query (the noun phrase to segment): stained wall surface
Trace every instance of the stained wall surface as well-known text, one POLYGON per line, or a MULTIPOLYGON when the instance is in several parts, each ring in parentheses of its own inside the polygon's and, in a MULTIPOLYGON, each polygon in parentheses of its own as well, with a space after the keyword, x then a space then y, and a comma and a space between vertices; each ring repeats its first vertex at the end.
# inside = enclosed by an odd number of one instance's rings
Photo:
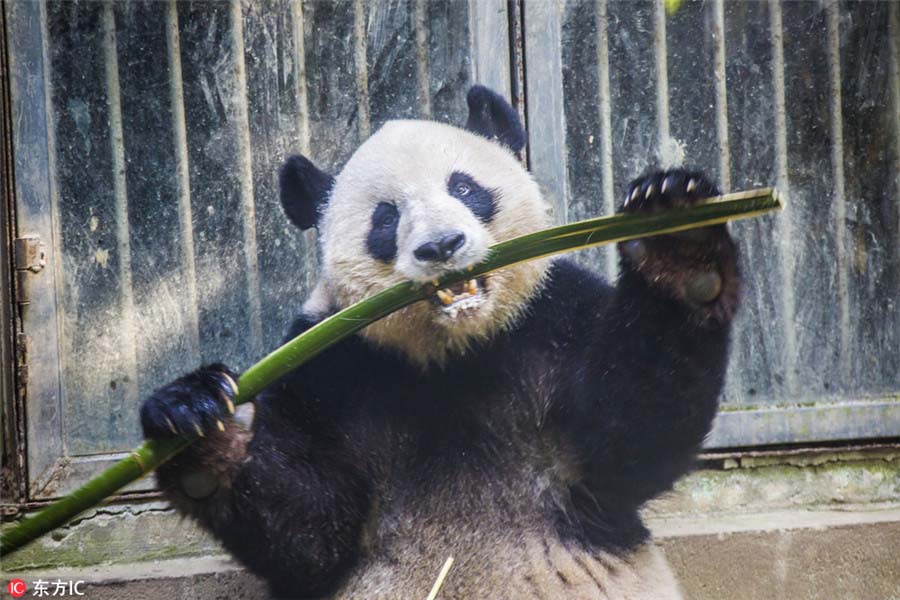
MULTIPOLYGON (((788 209, 779 215, 736 224, 747 282, 723 409, 708 445, 718 447, 888 437, 900 434, 900 17, 897 3, 686 1, 670 16, 659 2, 591 0, 458 1, 446 0, 175 2, 69 2, 13 0, 4 4, 10 57, 18 234, 40 236, 49 264, 31 279, 32 302, 22 311, 29 366, 26 419, 28 497, 42 499, 66 493, 140 442, 136 408, 149 391, 198 364, 221 360, 241 370, 275 347, 316 278, 315 233, 300 233, 284 218, 277 197, 277 167, 289 153, 306 153, 325 169, 337 170, 359 143, 389 118, 430 118, 457 123, 465 121, 465 92, 472 83, 486 83, 513 98, 529 126, 528 164, 553 203, 559 222, 611 212, 628 181, 650 166, 688 165, 712 172, 726 191, 776 185, 788 196, 788 209)), ((579 260, 615 277, 615 256, 606 249, 583 253, 579 260)))

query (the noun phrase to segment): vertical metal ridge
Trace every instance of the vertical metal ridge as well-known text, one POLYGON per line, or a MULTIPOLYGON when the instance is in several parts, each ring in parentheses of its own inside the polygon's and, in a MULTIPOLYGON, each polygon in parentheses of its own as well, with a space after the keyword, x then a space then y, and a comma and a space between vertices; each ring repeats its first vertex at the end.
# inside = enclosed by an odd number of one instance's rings
POLYGON ((291 4, 291 15, 292 33, 294 38, 295 62, 297 66, 295 74, 295 91, 298 107, 298 134, 300 141, 300 152, 306 156, 310 155, 311 149, 307 76, 304 33, 304 22, 302 0, 294 0, 291 4))
POLYGON ((242 212, 243 253, 245 264, 248 295, 251 346, 251 351, 255 356, 262 353, 261 307, 256 229, 256 220, 248 107, 244 41, 243 36, 243 12, 240 0, 231 0, 231 37, 233 52, 236 93, 236 100, 235 104, 239 146, 238 166, 240 173, 240 197, 242 212))
POLYGON ((656 70, 657 125, 659 132, 659 144, 658 153, 661 158, 664 154, 664 149, 670 144, 669 110, 669 98, 667 64, 666 19, 666 14, 663 0, 656 0, 654 15, 654 43, 656 70))
MULTIPOLYGON (((509 37, 509 15, 506 0, 467 0, 469 35, 469 40, 472 51, 472 59, 470 65, 471 83, 481 84, 491 88, 505 96, 509 96, 512 86, 509 60, 498 60, 499 52, 508 53, 511 44, 516 42, 509 37)), ((462 5, 466 0, 459 0, 462 5)))
POLYGON ((730 157, 728 122, 726 57, 724 27, 724 0, 715 0, 712 5, 714 24, 713 33, 715 41, 714 66, 715 73, 715 99, 717 139, 719 150, 720 173, 719 177, 723 192, 727 193, 731 191, 730 157))
POLYGON ((835 233, 837 268, 837 279, 840 314, 840 366, 843 379, 849 377, 851 370, 851 331, 849 297, 849 267, 847 254, 846 203, 843 139, 840 41, 840 22, 839 5, 837 0, 830 0, 826 5, 826 13, 830 92, 830 119, 832 143, 831 152, 831 160, 834 179, 834 197, 832 214, 835 222, 835 233))
POLYGON ((181 266, 184 278, 187 314, 185 316, 186 335, 190 353, 196 363, 200 361, 199 323, 199 309, 190 184, 189 173, 189 159, 183 91, 183 81, 180 48, 179 26, 176 0, 169 0, 167 8, 166 25, 167 58, 169 67, 169 77, 170 107, 172 118, 175 161, 181 255, 181 266))
MULTIPOLYGON (((611 95, 609 75, 608 38, 608 0, 596 0, 597 55, 599 108, 601 168, 603 203, 603 209, 605 214, 613 214, 615 210, 613 178, 611 116, 611 95)), ((615 281, 618 271, 618 259, 617 252, 610 248, 605 252, 606 274, 610 281, 615 281)))
MULTIPOLYGON (((892 2, 889 6, 889 32, 891 80, 890 84, 893 104, 892 110, 894 119, 895 167, 896 189, 900 194, 900 124, 900 87, 900 3, 892 2)), ((895 230, 900 236, 900 210, 896 211, 898 219, 895 230)))
POLYGON ((417 75, 420 88, 421 106, 423 112, 425 116, 430 118, 432 115, 429 78, 428 43, 427 34, 428 30, 427 23, 427 15, 426 0, 416 0, 415 5, 415 34, 417 65, 417 75))
MULTIPOLYGON (((303 9, 303 0, 293 0, 290 5, 292 33, 294 40, 294 57, 296 68, 294 86, 298 111, 298 132, 300 152, 306 157, 310 157, 312 152, 311 142, 309 106, 309 91, 307 77, 307 69, 305 43, 305 23, 303 9)), ((315 230, 311 230, 301 233, 307 251, 307 259, 314 265, 317 261, 317 246, 315 242, 315 230)), ((305 280, 310 290, 315 284, 314 278, 315 270, 311 268, 305 271, 305 280)))
MULTIPOLYGON (((524 44, 525 26, 523 18, 523 0, 507 0, 508 38, 510 89, 511 102, 518 113, 521 123, 528 123, 527 98, 527 87, 525 77, 525 55, 524 44)), ((520 160, 527 168, 530 163, 529 154, 528 132, 526 130, 526 143, 524 147, 519 153, 520 160)))
POLYGON ((368 137, 371 130, 369 96, 368 70, 366 40, 366 8, 363 0, 354 0, 354 60, 356 71, 358 127, 359 136, 362 140, 368 137))
MULTIPOLYGON (((0 497, 8 498, 7 502, 20 503, 26 501, 26 497, 25 414, 23 390, 27 392, 27 382, 18 366, 28 358, 21 356, 21 350, 28 340, 19 330, 16 316, 13 279, 15 270, 8 252, 0 264, 1 290, 3 306, 0 310, 0 336, 0 360, 4 361, 0 367, 0 426, 0 455, 6 461, 8 480, 0 482, 0 497)), ((0 168, 0 238, 4 248, 9 248, 17 236, 15 228, 15 160, 13 153, 12 81, 13 75, 9 61, 11 57, 10 47, 12 35, 6 5, 0 7, 0 86, 0 168)))
POLYGON ((776 169, 777 185, 781 191, 787 193, 789 189, 789 180, 787 158, 786 110, 785 87, 785 70, 783 46, 783 34, 781 4, 779 0, 772 0, 769 5, 770 25, 771 34, 774 104, 775 112, 774 116, 775 130, 776 169))
POLYGON ((526 43, 525 52, 527 65, 526 80, 528 87, 528 136, 531 146, 529 157, 533 173, 551 203, 556 221, 562 223, 568 221, 569 190, 567 136, 562 69, 561 27, 558 3, 539 0, 525 0, 523 13, 526 43), (542 85, 531 85, 527 82, 533 79, 542 85))
MULTIPOLYGON (((787 156, 787 136, 783 34, 781 2, 777 0, 771 0, 768 6, 770 19, 774 104, 775 144, 777 188, 788 198, 781 215, 774 220, 777 240, 793 240, 793 221, 790 200, 790 183, 787 156)), ((793 256, 782 243, 777 249, 780 261, 781 297, 785 345, 784 352, 785 367, 784 372, 784 379, 787 392, 792 395, 797 391, 796 374, 797 355, 796 350, 795 309, 793 256)))
MULTIPOLYGON (((65 339, 65 329, 63 312, 60 308, 64 299, 63 276, 59 178, 57 161, 58 147, 53 99, 53 87, 51 74, 52 66, 50 55, 48 23, 46 0, 39 0, 39 13, 42 47, 42 81, 44 88, 44 95, 47 141, 48 182, 50 205, 50 221, 52 240, 50 252, 54 273, 55 310, 57 337, 56 342, 59 368, 56 373, 56 387, 59 391, 61 411, 55 415, 64 456, 68 455, 68 436, 61 417, 68 402, 67 388, 64 384, 66 368, 66 353, 60 351, 61 342, 65 339)), ((36 482, 41 474, 37 474, 32 454, 29 450, 28 457, 29 462, 28 481, 28 493, 32 496, 32 482, 36 482)))
POLYGON ((112 173, 116 226, 116 242, 118 255, 119 279, 121 287, 120 306, 122 319, 118 326, 128 379, 127 394, 129 400, 136 404, 138 400, 138 386, 137 370, 134 292, 132 278, 130 235, 127 189, 125 172, 126 168, 119 74, 118 69, 116 29, 112 0, 104 2, 102 18, 104 37, 103 41, 110 142, 113 169, 112 173))

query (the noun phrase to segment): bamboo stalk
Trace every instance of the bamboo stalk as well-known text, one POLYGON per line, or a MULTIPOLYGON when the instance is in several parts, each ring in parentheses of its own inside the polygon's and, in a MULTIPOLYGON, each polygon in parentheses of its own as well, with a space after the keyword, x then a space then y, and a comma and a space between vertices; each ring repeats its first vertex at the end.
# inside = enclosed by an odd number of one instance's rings
MULTIPOLYGON (((236 404, 247 402, 279 378, 287 374, 333 344, 396 310, 429 297, 438 289, 525 261, 554 254, 637 238, 669 233, 760 215, 783 207, 775 188, 765 188, 711 198, 696 206, 649 214, 620 214, 571 223, 522 236, 494 245, 488 259, 473 268, 443 276, 437 283, 421 284, 407 281, 382 291, 327 318, 279 348, 248 369, 239 377, 236 404)), ((65 497, 48 506, 0 535, 0 556, 6 556, 42 535, 66 523, 80 513, 98 504, 123 487, 150 472, 190 444, 192 440, 184 438, 147 441, 123 459, 65 497)))

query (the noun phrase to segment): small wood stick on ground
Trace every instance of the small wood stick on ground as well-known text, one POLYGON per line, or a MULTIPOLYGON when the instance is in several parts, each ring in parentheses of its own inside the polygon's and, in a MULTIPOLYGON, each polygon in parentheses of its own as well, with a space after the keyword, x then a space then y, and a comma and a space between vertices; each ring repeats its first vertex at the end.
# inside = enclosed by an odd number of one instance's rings
POLYGON ((454 560, 452 556, 449 556, 445 562, 426 600, 435 600, 451 567, 452 567, 454 560))

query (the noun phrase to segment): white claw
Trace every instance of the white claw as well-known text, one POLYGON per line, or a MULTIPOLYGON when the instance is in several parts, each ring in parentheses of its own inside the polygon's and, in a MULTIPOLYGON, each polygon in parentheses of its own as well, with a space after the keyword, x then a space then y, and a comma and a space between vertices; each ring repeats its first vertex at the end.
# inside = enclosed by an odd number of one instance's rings
POLYGON ((693 191, 696 187, 696 183, 695 179, 691 178, 688 183, 686 190, 689 193, 693 191))
POLYGON ((655 190, 653 184, 650 184, 647 189, 647 190, 645 194, 645 199, 649 199, 653 194, 655 190))
POLYGON ((670 178, 668 176, 663 179, 663 182, 661 188, 661 193, 665 194, 668 187, 670 178))
POLYGON ((450 305, 453 301, 452 295, 447 292, 443 290, 438 290, 436 293, 441 302, 445 305, 450 305))
POLYGON ((629 202, 633 202, 637 197, 639 193, 639 188, 636 186, 632 192, 628 200, 629 202))
POLYGON ((223 372, 222 375, 225 379, 232 391, 235 396, 238 394, 238 386, 236 381, 228 374, 223 372))

